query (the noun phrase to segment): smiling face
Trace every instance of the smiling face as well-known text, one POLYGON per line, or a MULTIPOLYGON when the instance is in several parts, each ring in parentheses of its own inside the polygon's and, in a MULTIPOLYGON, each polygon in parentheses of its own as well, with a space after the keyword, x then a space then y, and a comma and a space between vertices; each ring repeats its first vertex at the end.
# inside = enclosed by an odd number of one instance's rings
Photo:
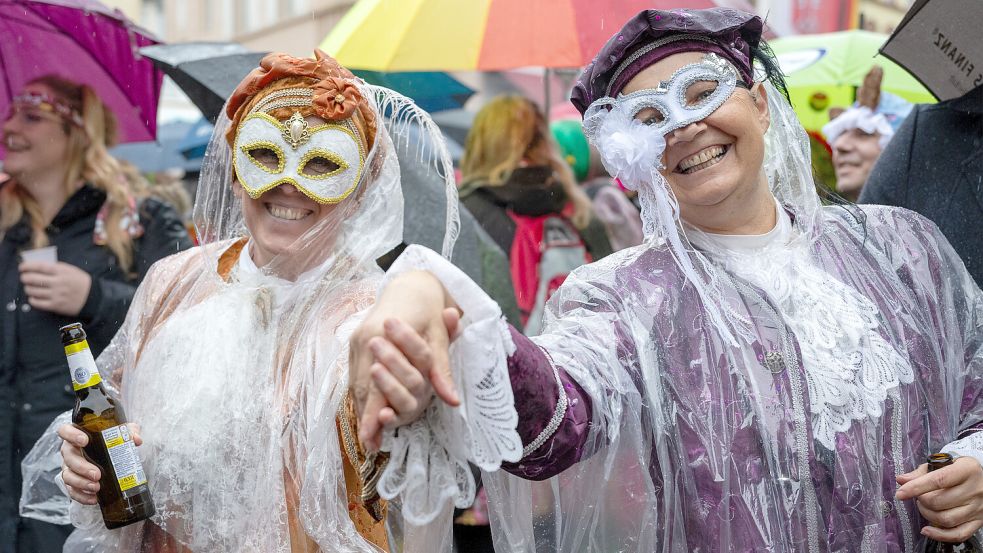
MULTIPOLYGON (((52 171, 67 172, 70 141, 65 122, 58 114, 31 106, 22 106, 12 109, 7 119, 3 124, 3 146, 6 152, 3 169, 29 191, 31 183, 38 175, 52 171)), ((49 87, 40 83, 31 83, 24 88, 24 93, 56 97, 55 92, 49 87)))
MULTIPOLYGON (((303 236, 319 225, 337 224, 329 219, 345 201, 331 204, 316 202, 291 184, 281 184, 266 191, 254 198, 249 195, 238 181, 234 185, 243 202, 243 216, 253 242, 251 249, 253 260, 258 266, 265 266, 277 255, 285 252, 303 236)), ((307 162, 303 169, 304 174, 314 179, 336 172, 339 167, 327 159, 314 158, 307 162)), ((258 148, 251 151, 252 160, 272 171, 276 171, 281 162, 276 151, 258 148)), ((325 124, 324 119, 311 115, 304 118, 311 127, 325 124)))
POLYGON ((832 143, 833 150, 832 159, 837 180, 836 189, 843 197, 855 202, 875 163, 881 152, 880 137, 879 133, 867 133, 857 127, 844 132, 832 143))
MULTIPOLYGON (((666 168, 663 172, 679 203, 683 219, 706 230, 724 232, 735 226, 735 219, 747 216, 749 204, 759 205, 771 201, 767 182, 762 170, 764 155, 764 134, 769 124, 767 102, 763 88, 756 85, 754 96, 747 89, 739 87, 717 108, 704 118, 667 133, 663 162, 666 168)), ((674 73, 685 66, 700 62, 705 55, 700 52, 683 52, 666 57, 643 70, 626 85, 621 93, 626 95, 641 90, 658 88, 661 82, 670 80, 674 73)), ((708 80, 698 80, 684 91, 686 106, 695 106, 712 98, 719 84, 708 80)), ((638 111, 636 118, 649 124, 657 124, 665 116, 653 107, 638 111)))

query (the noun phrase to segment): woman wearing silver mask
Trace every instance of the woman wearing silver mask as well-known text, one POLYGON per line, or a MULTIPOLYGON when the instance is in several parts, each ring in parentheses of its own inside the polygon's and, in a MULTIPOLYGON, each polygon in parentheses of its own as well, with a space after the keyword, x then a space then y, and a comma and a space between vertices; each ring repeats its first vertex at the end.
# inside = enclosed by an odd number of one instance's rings
POLYGON ((352 379, 365 443, 393 452, 379 489, 383 492, 397 470, 438 476, 467 457, 487 470, 505 468, 484 477, 501 550, 534 551, 545 545, 561 551, 761 551, 794 552, 922 551, 927 538, 964 541, 983 525, 983 296, 935 225, 911 212, 876 206, 822 207, 812 181, 807 137, 782 94, 780 72, 760 39, 762 20, 752 15, 720 9, 641 12, 614 36, 582 75, 572 95, 590 139, 598 148, 609 171, 640 195, 646 242, 576 271, 551 298, 542 336, 530 339, 505 326, 477 288, 433 254, 413 247, 395 265, 377 303, 353 337, 352 379), (461 333, 450 347, 450 367, 434 365, 423 328, 447 307, 462 309, 461 333), (449 381, 465 396, 463 416, 430 398, 421 371, 444 400, 455 400, 449 381), (926 476, 926 456, 941 449, 958 457, 954 465, 926 476), (494 412, 499 425, 475 424, 475 413, 494 412), (549 479, 552 484, 534 496, 525 481, 549 479), (469 331, 487 324, 481 344, 471 341, 469 331), (428 453, 426 466, 419 451, 404 445, 408 436, 428 453), (482 346, 485 356, 466 352, 482 346))

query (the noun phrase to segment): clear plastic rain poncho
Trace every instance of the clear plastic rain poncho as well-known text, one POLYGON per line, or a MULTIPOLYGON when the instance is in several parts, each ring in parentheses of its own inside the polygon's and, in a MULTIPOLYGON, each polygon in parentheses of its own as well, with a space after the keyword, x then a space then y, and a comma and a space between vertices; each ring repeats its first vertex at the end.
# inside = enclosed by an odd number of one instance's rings
MULTIPOLYGON (((297 133, 282 123, 286 141, 309 135, 305 146, 351 170, 354 188, 327 216, 260 270, 247 256, 249 231, 243 217, 243 190, 233 183, 233 157, 223 133, 231 123, 223 112, 207 150, 193 214, 202 246, 157 263, 138 291, 122 329, 97 362, 105 380, 118 390, 129 420, 140 424, 144 444, 138 448, 158 512, 150 521, 107 532, 97 509, 72 502, 71 519, 78 527, 64 551, 325 552, 376 552, 384 549, 364 539, 352 521, 344 471, 341 415, 348 387, 348 338, 372 303, 383 274, 375 260, 401 243, 403 224, 403 199, 394 141, 407 139, 407 125, 417 126, 419 163, 442 177, 447 185, 445 252, 451 252, 457 231, 457 200, 450 157, 435 124, 412 101, 388 89, 368 85, 349 77, 335 76, 338 89, 327 97, 349 101, 352 87, 366 101, 374 121, 374 140, 366 153, 341 135, 354 129, 343 121, 327 132, 297 122, 297 133)), ((24 515, 66 524, 68 501, 53 478, 60 472, 59 439, 52 433, 67 417, 57 420, 25 462, 24 515)), ((436 551, 443 546, 409 530, 388 536, 391 551, 436 551)), ((288 106, 311 105, 310 93, 300 85, 275 99, 288 106)), ((288 153, 283 175, 299 169, 288 146, 268 145, 288 153)), ((344 192, 349 186, 338 182, 310 185, 344 192)), ((389 521, 400 515, 390 503, 389 521)), ((259 121, 245 118, 239 129, 259 121)))
MULTIPOLYGON (((897 501, 895 475, 911 471, 939 450, 981 457, 983 417, 983 296, 935 225, 910 211, 876 206, 822 206, 813 185, 807 136, 781 93, 766 83, 770 119, 763 170, 776 201, 777 227, 767 235, 737 238, 705 234, 681 222, 673 192, 659 172, 662 130, 634 121, 632 103, 603 97, 585 114, 585 127, 612 174, 640 193, 647 242, 576 270, 549 300, 545 331, 531 340, 514 333, 488 331, 484 352, 498 357, 494 368, 472 357, 456 358, 460 386, 510 382, 512 389, 495 408, 503 421, 516 414, 526 450, 517 456, 510 446, 501 448, 496 460, 523 478, 552 479, 536 484, 501 471, 484 474, 497 550, 513 552, 817 552, 922 551, 921 519, 914 501, 897 501)), ((431 252, 411 247, 390 271, 425 268, 435 271, 467 316, 490 302, 431 252)), ((475 462, 485 452, 461 431, 449 436, 440 421, 430 415, 400 432, 426 433, 454 459, 463 455, 475 462)), ((492 443, 510 444, 515 432, 470 426, 492 443)), ((690 82, 710 79, 705 71, 721 62, 710 54, 690 82)))

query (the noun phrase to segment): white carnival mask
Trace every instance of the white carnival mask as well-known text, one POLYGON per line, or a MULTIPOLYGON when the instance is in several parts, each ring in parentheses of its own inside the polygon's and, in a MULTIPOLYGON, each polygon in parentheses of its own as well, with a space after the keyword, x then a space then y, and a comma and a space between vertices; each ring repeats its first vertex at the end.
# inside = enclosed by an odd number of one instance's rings
POLYGON ((262 111, 253 112, 245 118, 237 131, 233 155, 235 173, 240 183, 251 198, 256 199, 266 192, 282 184, 291 184, 311 199, 321 204, 335 204, 349 196, 357 187, 363 171, 366 155, 356 130, 349 120, 312 126, 297 112, 287 120, 282 122, 262 111), (270 159, 275 154, 277 166, 271 169, 258 158, 270 159))
POLYGON ((713 53, 706 53, 699 62, 686 65, 675 71, 668 80, 660 82, 656 88, 640 90, 614 98, 607 96, 600 98, 590 105, 584 115, 584 131, 588 139, 598 150, 609 173, 621 179, 626 186, 634 189, 649 176, 652 169, 661 169, 661 158, 666 146, 665 135, 675 130, 705 119, 731 97, 738 83, 738 72, 728 61, 713 53))
MULTIPOLYGON (((585 130, 589 138, 595 129, 588 127, 593 106, 603 107, 617 105, 624 112, 636 118, 649 107, 653 111, 645 117, 644 123, 655 127, 665 134, 706 118, 722 105, 733 93, 738 83, 738 72, 728 61, 714 53, 706 53, 699 62, 686 65, 676 70, 668 80, 660 82, 656 88, 639 90, 628 94, 619 94, 617 98, 603 97, 594 102, 585 114, 585 130)), ((749 87, 743 81, 742 86, 749 87)))

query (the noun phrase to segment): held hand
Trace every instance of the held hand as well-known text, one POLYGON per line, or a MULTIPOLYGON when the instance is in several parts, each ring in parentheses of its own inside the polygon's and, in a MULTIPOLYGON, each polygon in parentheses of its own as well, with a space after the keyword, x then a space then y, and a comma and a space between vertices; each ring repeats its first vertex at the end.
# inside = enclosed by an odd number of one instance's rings
POLYGON ((921 533, 925 536, 941 542, 959 543, 968 540, 979 528, 983 527, 983 468, 977 460, 971 457, 960 457, 955 460, 953 464, 928 473, 926 463, 914 471, 897 476, 897 481, 901 486, 895 496, 901 500, 916 498, 918 507, 923 517, 934 525, 923 527, 921 533))
POLYGON ((92 282, 89 274, 75 266, 64 262, 50 263, 25 261, 19 265, 20 277, 28 297, 28 302, 32 307, 60 315, 71 316, 78 315, 88 298, 92 282))
MULTIPOLYGON (((88 435, 69 423, 58 428, 57 433, 63 440, 60 450, 63 458, 62 469, 62 476, 71 498, 79 503, 87 505, 97 505, 97 494, 100 487, 99 481, 101 474, 100 468, 90 462, 82 455, 82 448, 88 444, 88 435)), ((128 423, 128 428, 136 446, 142 445, 142 440, 139 434, 139 426, 133 423, 128 423)))
MULTIPOLYGON (((370 368, 373 382, 388 404, 379 411, 379 421, 384 428, 394 428, 416 420, 430 404, 436 387, 447 386, 453 394, 453 385, 448 363, 444 364, 442 358, 435 363, 434 353, 427 340, 407 324, 397 319, 389 319, 384 322, 385 338, 375 337, 368 343, 376 361, 370 368)), ((447 335, 451 340, 456 334, 460 319, 458 311, 452 307, 443 310, 442 316, 447 335)), ((459 402, 455 398, 446 399, 447 393, 441 397, 454 406, 459 402)), ((442 338, 437 345, 438 349, 442 347, 442 338)))
POLYGON ((429 273, 418 271, 400 275, 387 286, 374 307, 352 335, 350 342, 350 365, 349 386, 359 419, 359 439, 368 450, 375 451, 380 446, 383 426, 412 421, 421 414, 434 391, 443 400, 453 405, 459 403, 450 374, 448 351, 450 331, 456 330, 456 307, 438 280, 429 273), (455 312, 452 329, 448 328, 443 311, 449 308, 455 312))

